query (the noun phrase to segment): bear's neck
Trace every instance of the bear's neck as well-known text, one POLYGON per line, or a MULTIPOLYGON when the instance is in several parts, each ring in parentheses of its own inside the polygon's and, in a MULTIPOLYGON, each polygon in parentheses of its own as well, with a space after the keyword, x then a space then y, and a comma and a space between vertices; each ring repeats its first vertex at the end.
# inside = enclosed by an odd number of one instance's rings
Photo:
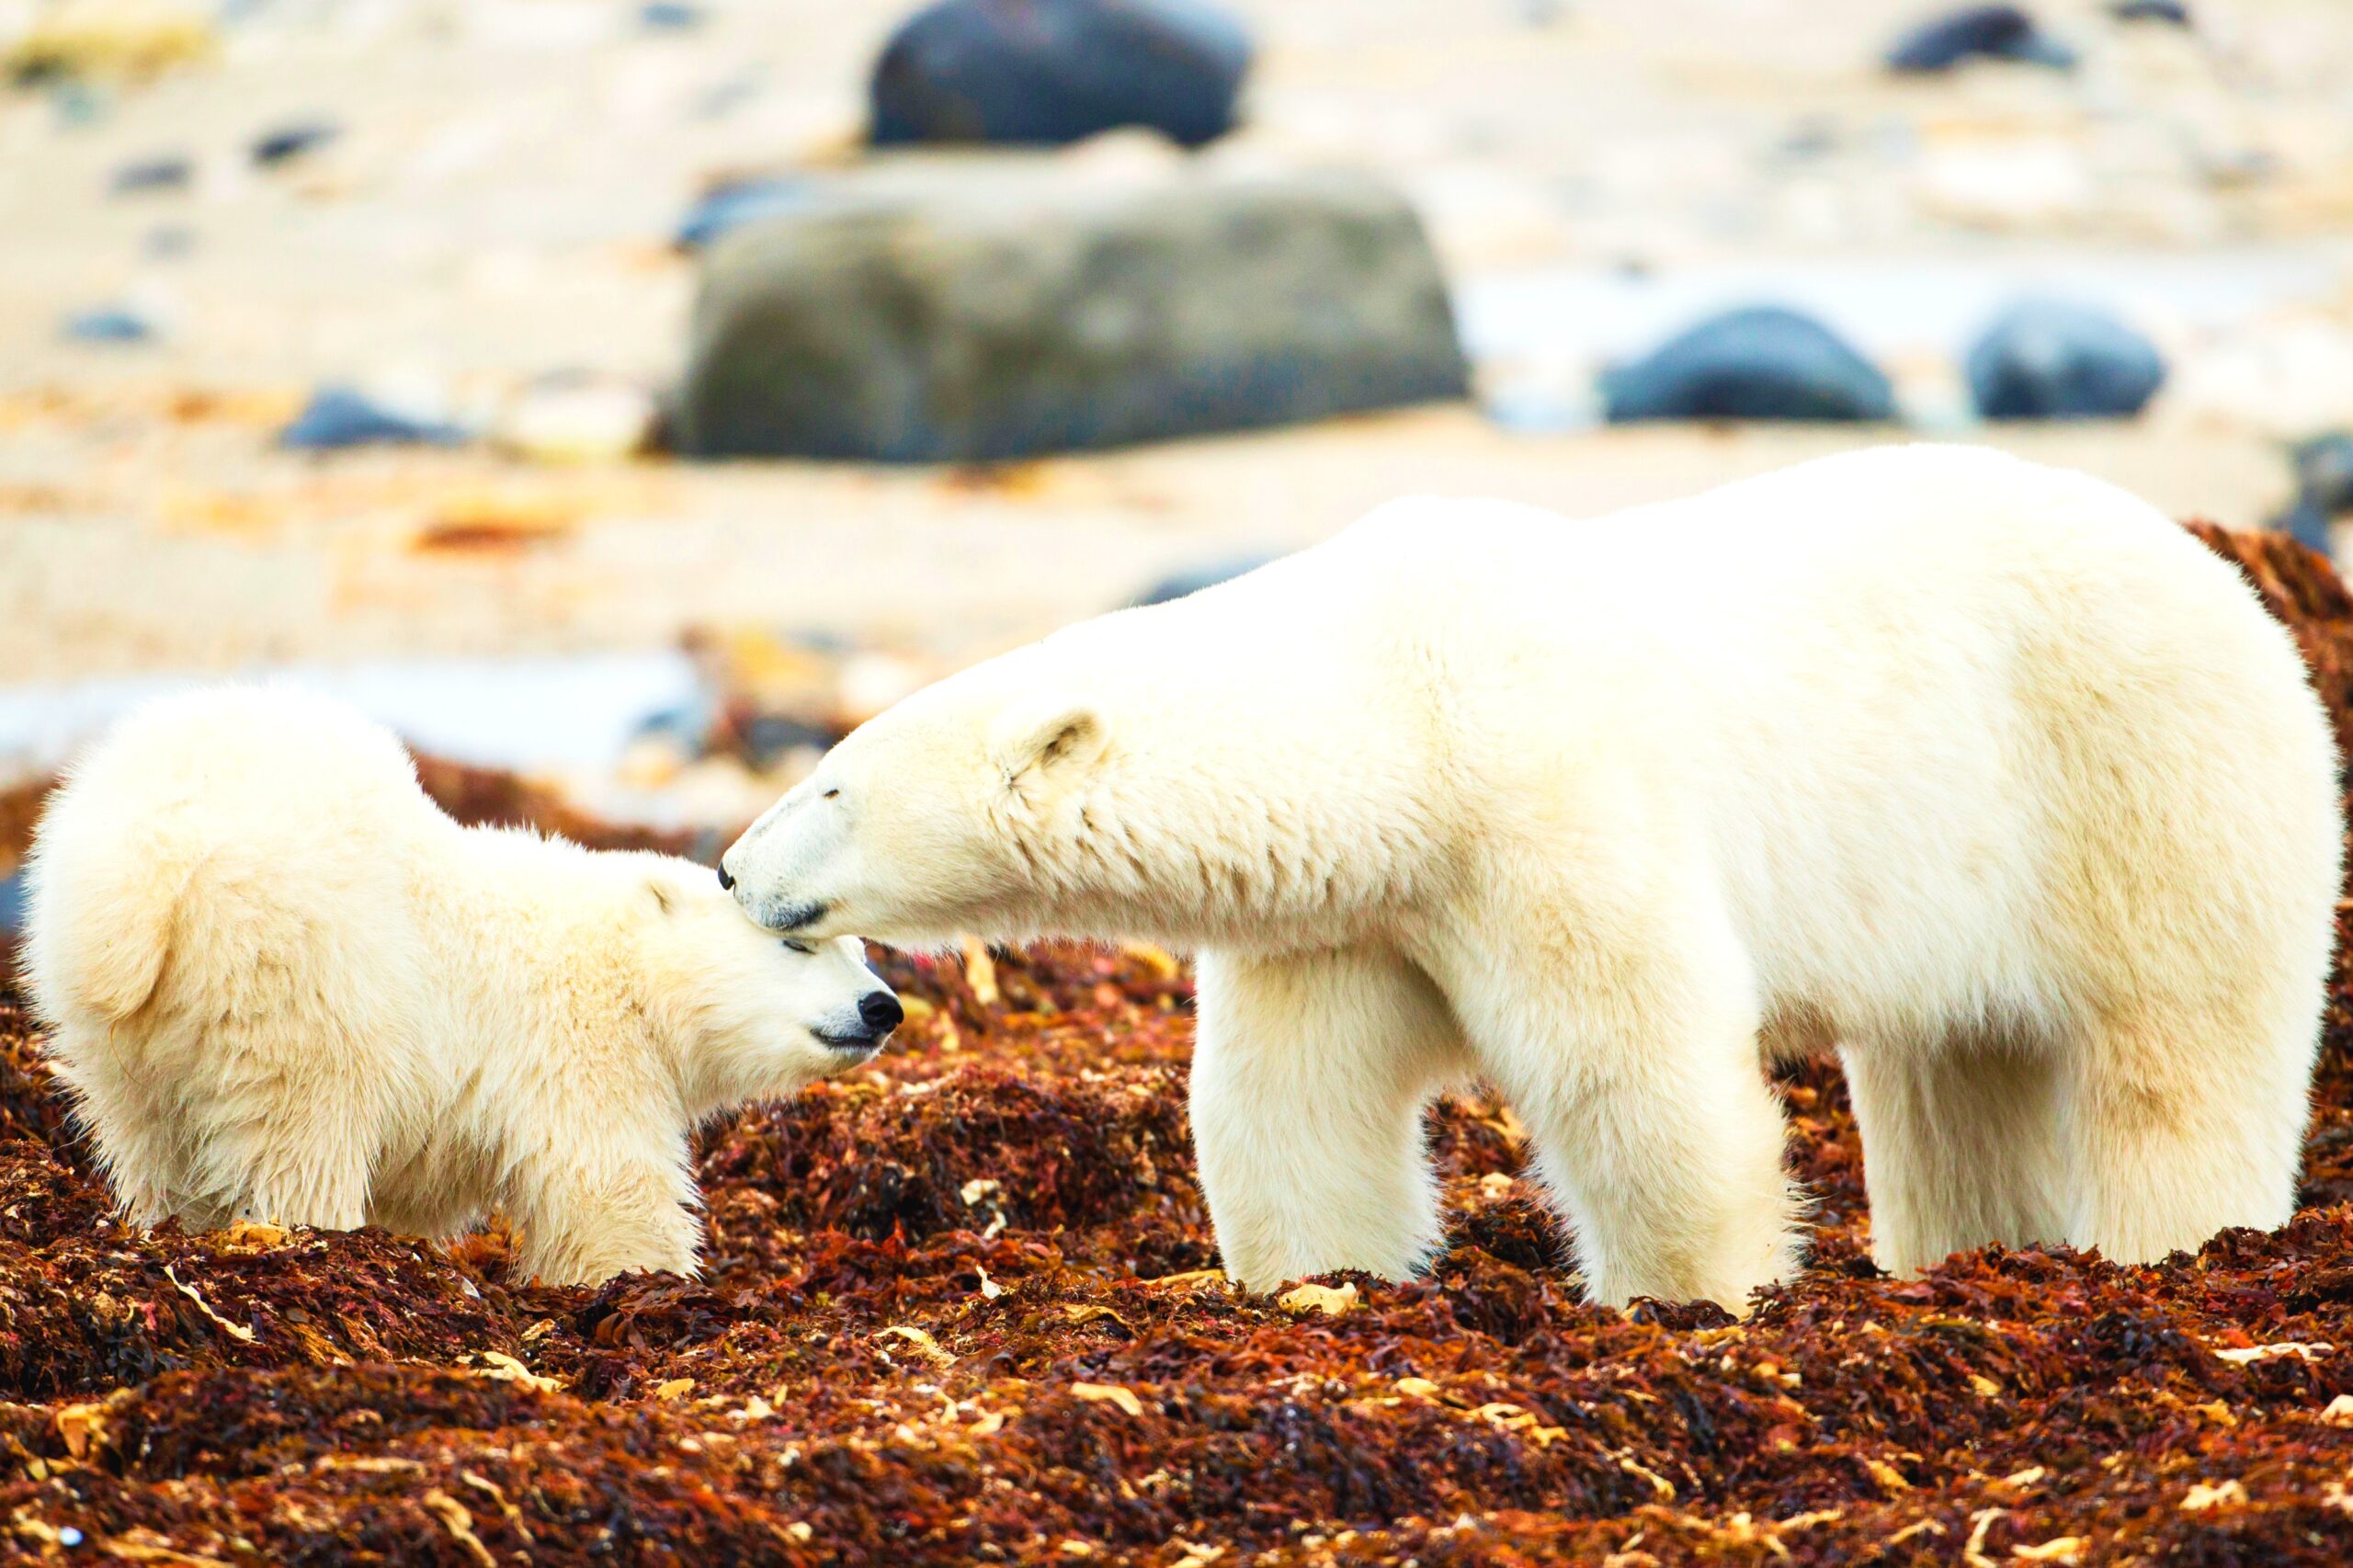
POLYGON ((1414 806, 1412 783, 1392 767, 1323 765, 1311 752, 1290 748, 1245 756, 1213 743, 1195 750, 1149 758, 1116 755, 1082 784, 1040 806, 1028 833, 1035 935, 1108 940, 1142 938, 1182 949, 1318 947, 1361 938, 1404 903, 1434 858, 1432 827, 1414 806))

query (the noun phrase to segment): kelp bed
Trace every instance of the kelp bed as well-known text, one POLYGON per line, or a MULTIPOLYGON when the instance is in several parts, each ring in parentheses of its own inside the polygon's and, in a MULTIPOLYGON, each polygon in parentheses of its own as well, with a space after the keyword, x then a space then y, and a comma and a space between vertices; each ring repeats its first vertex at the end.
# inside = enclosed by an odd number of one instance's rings
MULTIPOLYGON (((891 960, 912 1016, 900 1043, 871 1069, 710 1129, 699 1151, 712 1229, 706 1278, 631 1277, 595 1290, 545 1290, 515 1278, 496 1231, 440 1250, 377 1233, 134 1233, 116 1222, 49 1098, 29 1020, 0 1007, 0 1551, 18 1558, 154 1562, 1374 1562, 2347 1563, 2353 1544, 2353 985, 2341 969, 2331 1007, 2302 1211, 2281 1233, 2232 1233, 2160 1267, 2123 1267, 2060 1251, 1968 1255, 1918 1280, 1881 1278, 1867 1261, 1859 1145, 1840 1079, 1827 1064, 1790 1077, 1793 1165, 1820 1200, 1810 1267, 1739 1324, 1713 1307, 1641 1304, 1629 1315, 1582 1305, 1503 1107, 1475 1096, 1447 1102, 1431 1120, 1454 1214, 1453 1243, 1427 1278, 1401 1286, 1340 1278, 1280 1301, 1238 1299, 1221 1280, 1187 1142, 1188 974, 1154 952, 1051 949, 963 963, 891 960)), ((2216 535, 2299 628, 2324 691, 2353 740, 2353 607, 2332 574, 2282 541, 2216 535)), ((497 780, 443 767, 435 789, 476 815, 552 809, 497 780)))

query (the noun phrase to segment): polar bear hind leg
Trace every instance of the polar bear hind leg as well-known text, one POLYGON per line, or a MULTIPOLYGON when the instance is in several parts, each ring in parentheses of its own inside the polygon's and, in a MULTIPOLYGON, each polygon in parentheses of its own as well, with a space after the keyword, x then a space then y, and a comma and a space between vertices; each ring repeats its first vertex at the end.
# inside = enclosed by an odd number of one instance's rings
POLYGON ((2154 1262, 2177 1249, 2191 1251, 2228 1226, 2276 1229, 2291 1215, 2309 1108, 2310 1029, 2298 1019, 2278 1027, 2278 1039, 2264 1040, 2261 1022, 2234 1006, 2220 1017, 2152 1005, 2110 1017, 2079 1056, 2067 1108, 2075 1179, 2065 1240, 2121 1263, 2154 1262))
POLYGON ((1441 1239, 1438 1201, 1423 1140, 1422 1109, 1436 1088, 1471 1069, 1458 1029, 1436 987, 1419 969, 1398 957, 1372 950, 1346 949, 1274 959, 1204 953, 1199 962, 1199 1023, 1190 1093, 1199 1176, 1226 1271, 1252 1290, 1343 1268, 1404 1279, 1424 1265, 1441 1239))
POLYGON ((2014 1246, 2060 1240, 2068 1227, 2070 1199, 2063 1065, 2045 1041, 1972 1029, 1927 1043, 1891 1041, 1843 1048, 1841 1054, 1862 1138, 1874 1260, 1891 1273, 1906 1273, 1935 1264, 1953 1253, 1993 1244, 2014 1246))

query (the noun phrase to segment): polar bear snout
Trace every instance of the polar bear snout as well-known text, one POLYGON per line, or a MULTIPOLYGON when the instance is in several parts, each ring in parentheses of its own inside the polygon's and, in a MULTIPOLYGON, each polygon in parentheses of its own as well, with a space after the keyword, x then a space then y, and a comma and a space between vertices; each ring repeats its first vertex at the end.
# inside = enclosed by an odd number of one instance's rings
POLYGON ((862 998, 859 1006, 861 1022, 878 1039, 886 1036, 894 1030, 904 1018, 904 1008, 894 994, 886 990, 878 990, 862 998))
POLYGON ((816 1038, 827 1047, 848 1055, 867 1056, 879 1050, 904 1020, 904 1009, 894 994, 885 987, 867 992, 857 1004, 855 1023, 847 1021, 815 1031, 816 1038))

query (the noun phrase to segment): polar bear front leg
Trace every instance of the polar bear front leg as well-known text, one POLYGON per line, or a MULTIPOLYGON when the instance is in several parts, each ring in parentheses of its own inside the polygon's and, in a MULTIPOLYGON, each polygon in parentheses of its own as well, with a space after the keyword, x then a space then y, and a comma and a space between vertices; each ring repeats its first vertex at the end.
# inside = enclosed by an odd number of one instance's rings
POLYGON ((1400 1279, 1414 1273, 1434 1251, 1440 1235, 1437 1189, 1426 1156, 1420 1113, 1433 1090, 1469 1067, 1459 1032, 1437 988, 1417 967, 1385 951, 1347 949, 1271 959, 1206 953, 1199 960, 1199 1017, 1190 1106, 1200 1179, 1227 1273, 1259 1291, 1309 1275, 1350 1268, 1400 1279))
POLYGON ((592 1138, 577 1145, 551 1147, 518 1164, 509 1180, 503 1205, 521 1231, 519 1274, 552 1284, 594 1284, 626 1271, 665 1269, 690 1277, 698 1272, 700 1229, 694 1212, 698 1198, 683 1142, 608 1143, 592 1138))
POLYGON ((1661 923, 1640 940, 1608 948, 1542 934, 1466 966, 1453 997, 1480 1062, 1530 1130, 1538 1170, 1568 1219, 1589 1299, 1620 1309, 1637 1295, 1676 1301, 1707 1300, 1745 1314, 1751 1290, 1791 1275, 1797 1267, 1796 1198, 1784 1171, 1785 1120, 1763 1074, 1748 967, 1737 947, 1702 917, 1661 923))

